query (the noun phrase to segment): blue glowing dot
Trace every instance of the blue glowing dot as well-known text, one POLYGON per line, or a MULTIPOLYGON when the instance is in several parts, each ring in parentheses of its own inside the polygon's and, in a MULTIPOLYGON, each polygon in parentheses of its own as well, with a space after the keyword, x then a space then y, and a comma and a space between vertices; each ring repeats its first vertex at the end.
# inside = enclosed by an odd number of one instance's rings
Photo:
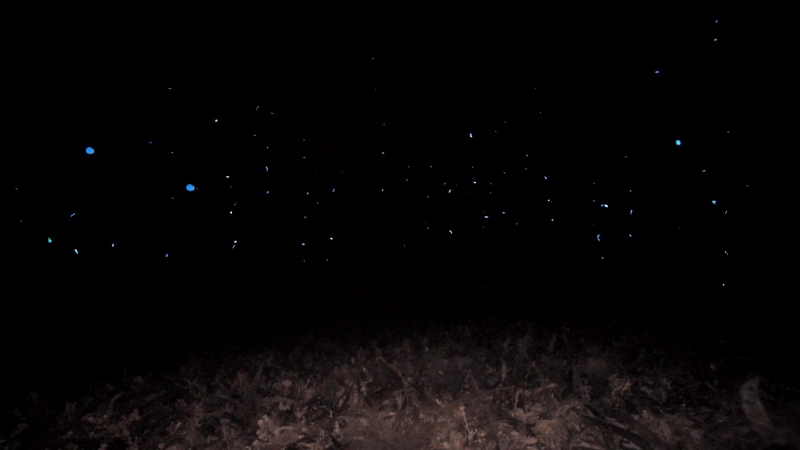
POLYGON ((679 146, 680 144, 681 146, 681 141, 679 140, 674 141, 677 143, 675 144, 679 146))
POLYGON ((195 190, 195 187, 191 184, 187 184, 186 188, 188 192, 189 190, 190 192, 195 190))
POLYGON ((91 147, 87 147, 86 149, 86 153, 90 155, 93 154, 94 154, 95 150, 91 147))

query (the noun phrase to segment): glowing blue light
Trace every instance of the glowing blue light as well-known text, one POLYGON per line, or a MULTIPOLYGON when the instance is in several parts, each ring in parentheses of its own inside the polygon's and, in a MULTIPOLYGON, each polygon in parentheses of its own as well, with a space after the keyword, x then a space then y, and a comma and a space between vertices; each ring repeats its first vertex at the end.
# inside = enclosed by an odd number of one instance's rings
POLYGON ((95 150, 91 147, 87 147, 86 149, 86 153, 90 155, 93 154, 94 154, 95 150))
POLYGON ((679 146, 680 144, 681 146, 681 141, 679 140, 674 141, 677 143, 675 144, 679 146))
POLYGON ((187 191, 191 191, 190 192, 195 190, 195 186, 194 186, 191 184, 187 184, 186 189, 187 191))
POLYGON ((716 205, 717 201, 716 203, 716 200, 712 200, 712 204, 716 205))
POLYGON ((655 72, 656 74, 660 73, 660 71, 656 70, 655 72))
POLYGON ((52 243, 52 239, 48 237, 48 243, 52 243))

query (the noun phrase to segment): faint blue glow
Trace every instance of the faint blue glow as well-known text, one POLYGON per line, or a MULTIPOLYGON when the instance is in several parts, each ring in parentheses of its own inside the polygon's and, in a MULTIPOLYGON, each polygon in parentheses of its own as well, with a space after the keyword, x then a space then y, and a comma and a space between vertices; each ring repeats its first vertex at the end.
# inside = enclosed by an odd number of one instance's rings
POLYGON ((680 144, 681 146, 681 141, 679 140, 674 141, 677 143, 675 144, 679 146, 680 144))
POLYGON ((87 147, 86 149, 86 153, 90 155, 95 153, 95 150, 91 147, 87 147))
POLYGON ((74 251, 77 255, 78 254, 78 250, 76 249, 74 249, 74 251))
POLYGON ((305 246, 305 243, 301 243, 301 246, 305 246))
POLYGON ((656 74, 660 73, 660 71, 656 70, 655 72, 656 74))
POLYGON ((215 119, 215 123, 219 122, 218 121, 218 119, 215 119))
POLYGON ((267 173, 269 169, 268 170, 268 166, 265 166, 266 168, 267 173))
POLYGON ((471 133, 469 134, 470 138, 473 138, 473 134, 471 133))
POLYGON ((608 208, 608 205, 606 204, 601 204, 601 208, 602 207, 608 208))
POLYGON ((717 204, 716 200, 712 200, 712 204, 716 205, 717 204))
POLYGON ((195 186, 191 184, 187 184, 186 189, 187 191, 191 191, 190 192, 195 190, 195 186))
POLYGON ((453 234, 452 230, 449 230, 450 234, 452 235, 453 234))
POLYGON ((335 193, 335 188, 333 188, 332 193, 335 193))
POLYGON ((168 254, 165 254, 165 257, 168 257, 168 254))
POLYGON ((48 243, 52 243, 52 239, 48 237, 48 243))
POLYGON ((597 239, 599 243, 600 241, 600 234, 597 234, 597 239))

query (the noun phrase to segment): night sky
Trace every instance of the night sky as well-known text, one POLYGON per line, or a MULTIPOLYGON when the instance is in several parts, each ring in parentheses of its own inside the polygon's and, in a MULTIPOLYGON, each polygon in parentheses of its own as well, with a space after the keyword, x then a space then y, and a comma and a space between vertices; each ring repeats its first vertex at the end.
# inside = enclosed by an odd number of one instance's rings
POLYGON ((717 14, 689 14, 683 22, 653 25, 648 34, 625 38, 621 31, 606 36, 590 31, 522 52, 524 45, 480 51, 464 47, 348 49, 333 53, 286 50, 270 57, 238 58, 218 48, 204 58, 172 58, 140 51, 126 56, 70 55, 57 50, 21 71, 15 86, 23 94, 10 132, 19 136, 15 149, 8 148, 4 185, 11 231, 7 270, 14 294, 7 300, 19 346, 36 338, 101 343, 125 339, 167 345, 172 341, 250 328, 328 327, 339 330, 392 321, 399 324, 464 316, 529 317, 542 308, 624 316, 647 322, 720 318, 742 324, 762 316, 768 328, 787 317, 780 310, 791 273, 787 263, 790 209, 787 147, 777 142, 778 114, 769 107, 769 67, 752 63, 759 50, 750 46, 743 22, 717 14))

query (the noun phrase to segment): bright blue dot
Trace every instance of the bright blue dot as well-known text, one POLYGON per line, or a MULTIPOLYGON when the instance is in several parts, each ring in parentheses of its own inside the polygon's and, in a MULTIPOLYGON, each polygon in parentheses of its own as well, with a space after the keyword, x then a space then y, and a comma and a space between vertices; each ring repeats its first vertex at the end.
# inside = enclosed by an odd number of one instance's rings
POLYGON ((655 72, 656 74, 660 73, 660 71, 656 70, 655 72))
POLYGON ((677 143, 675 144, 679 146, 680 144, 681 146, 681 141, 679 140, 674 141, 677 143))
POLYGON ((93 154, 94 154, 95 150, 91 147, 87 147, 86 149, 86 153, 90 155, 93 154))
POLYGON ((187 184, 186 188, 188 192, 189 190, 190 192, 195 190, 195 187, 191 184, 187 184))
POLYGON ((52 243, 52 239, 48 237, 48 243, 52 243))

